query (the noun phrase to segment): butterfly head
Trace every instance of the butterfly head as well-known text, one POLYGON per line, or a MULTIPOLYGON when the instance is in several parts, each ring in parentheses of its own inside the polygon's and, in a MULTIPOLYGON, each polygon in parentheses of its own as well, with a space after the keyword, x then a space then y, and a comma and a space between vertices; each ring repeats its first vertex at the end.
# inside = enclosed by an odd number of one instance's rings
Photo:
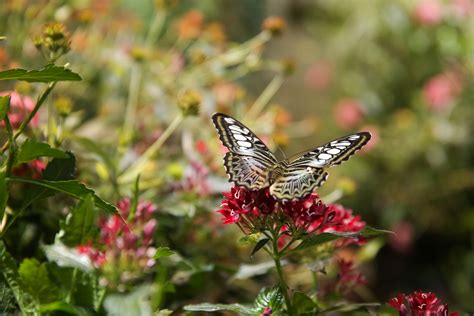
POLYGON ((280 177, 283 175, 284 169, 280 164, 275 164, 269 171, 267 175, 267 183, 271 185, 273 183, 280 177))

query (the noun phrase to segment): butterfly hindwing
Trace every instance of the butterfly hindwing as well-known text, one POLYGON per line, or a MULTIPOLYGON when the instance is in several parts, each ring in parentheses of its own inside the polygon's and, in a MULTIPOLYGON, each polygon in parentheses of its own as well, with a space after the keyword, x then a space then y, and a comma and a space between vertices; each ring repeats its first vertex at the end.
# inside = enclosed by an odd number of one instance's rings
POLYGON ((244 186, 250 189, 261 189, 267 185, 267 176, 270 168, 276 164, 277 160, 267 147, 257 136, 241 123, 229 116, 219 113, 215 113, 212 117, 215 126, 218 131, 219 137, 224 146, 229 150, 224 159, 227 173, 232 181, 239 185, 244 186))
POLYGON ((324 169, 307 167, 308 168, 286 168, 282 175, 275 180, 270 187, 270 191, 271 195, 280 200, 292 200, 301 198, 313 192, 315 188, 319 187, 321 185, 326 181, 328 174, 324 169))
POLYGON ((332 141, 326 144, 309 151, 294 159, 289 162, 288 168, 305 168, 307 167, 324 168, 339 164, 347 159, 357 151, 359 150, 370 140, 371 136, 369 132, 360 132, 343 137, 332 141))

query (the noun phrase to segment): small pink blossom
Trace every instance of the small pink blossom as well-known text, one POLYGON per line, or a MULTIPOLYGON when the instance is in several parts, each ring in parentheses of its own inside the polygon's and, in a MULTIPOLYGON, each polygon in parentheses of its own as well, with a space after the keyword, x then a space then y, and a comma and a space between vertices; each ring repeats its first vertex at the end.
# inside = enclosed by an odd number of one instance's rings
MULTIPOLYGON (((8 91, 0 93, 0 96, 10 95, 10 111, 8 115, 12 128, 16 129, 20 126, 22 122, 26 119, 30 112, 34 109, 35 105, 34 101, 28 96, 23 96, 18 93, 14 91, 8 91)), ((37 112, 30 122, 31 127, 38 127, 39 117, 37 112)), ((2 120, 0 123, 0 127, 4 127, 4 123, 2 120)))
POLYGON ((391 230, 395 233, 390 236, 389 245, 396 251, 402 253, 407 253, 411 249, 414 239, 414 230, 413 225, 408 222, 402 222, 394 225, 391 230))
POLYGON ((336 104, 334 112, 336 122, 338 126, 344 129, 349 129, 355 126, 360 123, 363 118, 364 114, 364 110, 362 104, 358 100, 352 99, 342 99, 336 104))
POLYGON ((433 110, 437 111, 442 110, 451 104, 457 96, 458 96, 462 89, 462 85, 461 76, 453 71, 446 71, 446 72, 436 75, 428 80, 428 81, 423 88, 423 96, 428 106, 433 110))
POLYGON ((413 14, 414 18, 419 24, 428 26, 435 25, 441 22, 442 18, 443 11, 442 4, 437 0, 423 0, 418 2, 414 9, 413 14))
POLYGON ((333 67, 329 62, 325 61, 318 61, 309 67, 305 74, 304 82, 306 87, 318 91, 322 91, 326 89, 330 83, 333 77, 333 67))

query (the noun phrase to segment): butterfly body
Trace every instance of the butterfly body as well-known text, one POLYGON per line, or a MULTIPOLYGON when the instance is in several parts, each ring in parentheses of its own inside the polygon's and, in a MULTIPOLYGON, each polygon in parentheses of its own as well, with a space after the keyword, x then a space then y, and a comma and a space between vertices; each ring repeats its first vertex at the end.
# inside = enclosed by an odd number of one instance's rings
POLYGON ((235 119, 222 113, 215 113, 212 117, 213 121, 223 145, 229 149, 224 158, 224 164, 231 181, 238 185, 254 190, 269 187, 271 195, 280 200, 292 200, 301 198, 309 194, 326 180, 328 175, 325 169, 346 160, 356 151, 366 144, 370 138, 370 133, 363 132, 350 135, 337 139, 299 155, 292 159, 287 159, 279 161, 276 158, 262 141, 244 125, 235 119))

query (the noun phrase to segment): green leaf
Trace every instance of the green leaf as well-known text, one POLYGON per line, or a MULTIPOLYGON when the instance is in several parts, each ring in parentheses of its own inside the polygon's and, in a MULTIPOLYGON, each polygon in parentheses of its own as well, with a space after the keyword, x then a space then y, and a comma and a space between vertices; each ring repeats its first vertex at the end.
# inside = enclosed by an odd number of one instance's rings
POLYGON ((64 159, 69 158, 68 154, 58 149, 52 148, 46 143, 36 142, 32 140, 28 139, 20 146, 18 154, 16 158, 15 165, 18 165, 22 163, 25 163, 40 157, 51 157, 55 158, 64 159))
POLYGON ((155 260, 159 259, 163 257, 171 256, 172 255, 176 253, 169 248, 167 247, 158 247, 153 257, 155 260))
POLYGON ((385 230, 380 230, 372 228, 367 226, 362 230, 358 232, 327 232, 313 235, 303 240, 294 250, 300 250, 319 245, 328 242, 343 238, 352 238, 361 236, 366 237, 373 237, 389 233, 393 233, 385 230))
POLYGON ((251 312, 249 308, 243 305, 239 304, 218 304, 206 303, 203 303, 199 304, 186 305, 183 309, 187 311, 199 311, 206 312, 227 311, 231 311, 243 314, 250 314, 251 312))
POLYGON ((250 258, 252 258, 255 253, 259 251, 259 250, 265 246, 270 239, 269 238, 266 238, 259 240, 253 249, 251 253, 250 258))
POLYGON ((104 307, 108 315, 153 315, 152 310, 151 304, 150 300, 152 296, 152 286, 148 285, 144 285, 140 287, 135 287, 134 291, 130 293, 126 294, 112 294, 107 296, 104 302, 104 307))
POLYGON ((0 272, 3 276, 14 295, 19 307, 23 314, 29 314, 35 311, 32 305, 32 299, 29 294, 23 291, 21 285, 20 278, 16 264, 14 260, 8 252, 3 241, 0 239, 0 272))
POLYGON ((65 245, 72 247, 81 244, 83 244, 90 239, 91 236, 94 229, 95 218, 94 205, 94 198, 92 194, 88 194, 79 204, 68 216, 64 225, 61 226, 64 232, 62 239, 65 245))
POLYGON ((3 218, 3 215, 7 204, 8 198, 8 188, 6 178, 6 173, 4 172, 0 172, 0 218, 3 218))
POLYGON ((60 295, 59 288, 50 280, 46 266, 46 263, 41 263, 37 260, 33 258, 31 259, 28 258, 23 260, 18 270, 20 278, 21 289, 32 297, 35 301, 35 305, 39 306, 41 304, 54 302, 54 301, 58 300, 60 295))
POLYGON ((267 306, 273 310, 271 311, 277 312, 281 310, 283 305, 284 299, 283 295, 279 287, 273 287, 275 288, 267 289, 263 288, 259 293, 256 299, 255 299, 253 311, 257 313, 262 313, 267 306))
POLYGON ((84 315, 91 315, 88 313, 83 309, 62 301, 57 301, 50 303, 41 305, 39 308, 39 312, 41 313, 45 313, 49 314, 56 311, 61 312, 69 313, 69 314, 81 316, 84 315))
POLYGON ((296 291, 293 295, 292 305, 293 305, 296 312, 296 315, 298 315, 306 313, 313 313, 314 315, 314 310, 318 307, 312 299, 302 292, 296 291))
POLYGON ((107 202, 95 194, 93 190, 87 187, 82 183, 76 180, 58 181, 54 181, 31 179, 15 177, 10 177, 9 181, 19 182, 23 183, 27 183, 38 186, 43 187, 47 189, 66 194, 81 201, 85 199, 87 195, 91 194, 94 198, 94 202, 96 206, 112 214, 119 214, 117 208, 113 205, 107 202))
POLYGON ((0 121, 4 120, 9 110, 10 106, 10 96, 8 95, 6 96, 0 96, 0 121))
POLYGON ((0 80, 20 80, 30 82, 45 82, 68 81, 79 81, 83 79, 79 75, 64 67, 58 67, 53 65, 49 65, 44 68, 39 70, 32 70, 28 71, 24 69, 11 69, 4 71, 0 71, 0 80))

